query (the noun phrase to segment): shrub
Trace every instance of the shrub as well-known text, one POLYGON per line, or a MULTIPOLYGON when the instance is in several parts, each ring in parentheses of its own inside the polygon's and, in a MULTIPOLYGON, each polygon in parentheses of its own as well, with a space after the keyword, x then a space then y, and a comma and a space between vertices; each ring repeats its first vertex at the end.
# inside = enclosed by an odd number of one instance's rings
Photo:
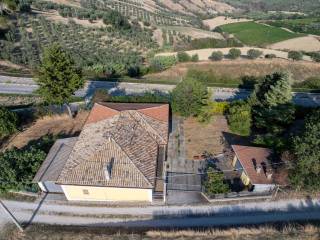
POLYGON ((222 60, 224 55, 223 54, 221 51, 216 51, 212 52, 211 56, 208 58, 214 61, 220 61, 222 60))
POLYGON ((320 62, 320 52, 313 52, 309 53, 310 57, 316 62, 320 62))
POLYGON ((227 102, 213 102, 209 101, 206 105, 202 107, 200 112, 198 116, 198 121, 201 122, 206 123, 210 121, 214 115, 221 115, 225 113, 229 107, 229 103, 227 102))
POLYGON ((263 53, 262 51, 255 49, 250 49, 247 51, 247 55, 249 59, 256 59, 262 55, 263 53))
POLYGON ((198 54, 193 54, 191 57, 191 61, 194 62, 198 62, 199 61, 199 57, 198 54))
POLYGON ((241 55, 241 50, 239 49, 233 48, 229 50, 228 57, 232 59, 236 59, 240 57, 241 55))
POLYGON ((0 107, 0 138, 2 138, 10 135, 16 131, 17 131, 17 127, 18 119, 16 114, 3 107, 0 107))
POLYGON ((205 192, 211 195, 212 194, 221 194, 230 192, 230 188, 228 184, 226 182, 225 184, 224 175, 222 172, 218 172, 214 169, 212 168, 208 168, 206 179, 204 182, 205 192))
POLYGON ((191 78, 187 78, 178 84, 172 92, 172 102, 171 106, 173 111, 180 114, 180 115, 185 117, 192 116, 197 116, 200 112, 202 107, 205 105, 208 95, 207 86, 202 83, 191 78))
POLYGON ((265 57, 267 59, 271 59, 276 58, 276 55, 274 54, 266 54, 265 57))
POLYGON ((162 71, 176 64, 177 62, 177 60, 175 56, 155 56, 151 61, 150 66, 150 70, 154 72, 157 72, 162 71))
POLYGON ((192 59, 191 58, 186 52, 178 52, 177 54, 177 58, 178 62, 188 62, 192 59))
POLYGON ((312 78, 309 78, 302 82, 294 83, 293 87, 298 88, 315 89, 317 90, 320 89, 320 78, 314 77, 310 77, 312 78))
POLYGON ((302 60, 303 56, 303 54, 299 51, 289 51, 288 54, 288 58, 293 60, 296 61, 302 60))
POLYGON ((251 127, 252 121, 251 107, 247 102, 241 101, 236 102, 232 103, 228 110, 227 117, 229 126, 231 131, 238 134, 245 136, 249 136, 250 134, 251 127))

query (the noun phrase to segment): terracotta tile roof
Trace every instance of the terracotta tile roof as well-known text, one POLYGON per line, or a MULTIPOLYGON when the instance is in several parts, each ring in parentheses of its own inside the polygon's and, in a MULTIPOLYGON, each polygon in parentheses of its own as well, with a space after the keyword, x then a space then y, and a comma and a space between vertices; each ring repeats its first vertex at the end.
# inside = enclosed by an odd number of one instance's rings
POLYGON ((50 150, 45 160, 42 164, 33 180, 34 183, 46 181, 51 181, 55 182, 58 178, 75 144, 77 140, 77 137, 72 137, 74 138, 70 138, 60 139, 56 141, 50 150))
POLYGON ((270 161, 268 159, 271 154, 272 154, 272 150, 266 148, 246 146, 236 145, 232 145, 233 150, 235 153, 243 168, 243 169, 249 178, 252 184, 274 184, 273 177, 270 179, 267 178, 267 172, 273 172, 273 171, 270 165, 270 161), (262 168, 260 173, 257 172, 256 167, 261 166, 262 168))
POLYGON ((168 121, 161 121, 146 115, 137 110, 143 107, 152 107, 161 108, 160 104, 152 105, 145 104, 141 105, 133 104, 134 110, 128 108, 130 104, 121 105, 112 104, 111 115, 105 114, 106 118, 102 120, 99 116, 96 116, 99 112, 108 113, 110 104, 95 104, 91 112, 87 122, 84 127, 58 179, 57 183, 62 184, 68 184, 98 186, 132 187, 145 188, 153 188, 155 184, 158 150, 159 145, 166 145, 168 137, 168 121), (112 165, 111 178, 108 180, 105 175, 105 170, 111 163, 112 158, 112 165), (113 111, 119 111, 113 115, 113 111))

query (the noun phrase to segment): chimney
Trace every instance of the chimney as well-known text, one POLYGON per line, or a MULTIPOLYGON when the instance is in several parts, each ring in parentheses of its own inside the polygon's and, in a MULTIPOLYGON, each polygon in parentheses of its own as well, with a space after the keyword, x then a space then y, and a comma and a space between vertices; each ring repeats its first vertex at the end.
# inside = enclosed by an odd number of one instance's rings
POLYGON ((111 158, 110 162, 105 166, 104 173, 107 180, 110 180, 111 179, 112 171, 114 160, 114 158, 111 158))
POLYGON ((259 175, 260 174, 262 170, 262 166, 260 165, 256 167, 256 171, 259 175))
POLYGON ((271 180, 273 175, 272 171, 269 171, 265 174, 267 175, 267 179, 270 180, 271 180))

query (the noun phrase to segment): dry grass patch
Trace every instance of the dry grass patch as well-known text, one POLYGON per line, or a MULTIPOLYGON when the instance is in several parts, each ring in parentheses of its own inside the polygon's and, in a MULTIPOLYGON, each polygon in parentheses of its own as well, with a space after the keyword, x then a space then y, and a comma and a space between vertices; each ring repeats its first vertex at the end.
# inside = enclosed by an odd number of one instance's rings
POLYGON ((197 122, 199 121, 195 118, 189 118, 183 121, 183 125, 186 151, 186 155, 187 159, 193 159, 194 156, 203 154, 206 151, 213 154, 219 154, 223 152, 224 147, 223 136, 223 132, 229 132, 229 130, 226 118, 223 116, 215 116, 210 122, 206 124, 197 122))
POLYGON ((81 131, 83 125, 88 115, 88 111, 81 111, 75 118, 71 118, 66 114, 60 115, 46 116, 38 120, 28 128, 24 131, 16 135, 6 147, 8 149, 14 147, 21 148, 27 145, 30 141, 39 139, 46 135, 66 135, 71 136, 76 134, 81 131))
POLYGON ((311 52, 316 51, 320 51, 320 42, 316 37, 310 36, 304 36, 306 37, 301 37, 287 40, 276 43, 269 46, 269 47, 273 49, 286 50, 302 51, 311 52))
POLYGON ((167 70, 160 73, 152 74, 146 76, 147 80, 149 78, 154 80, 159 79, 175 80, 180 79, 186 75, 188 69, 195 68, 200 71, 210 71, 218 76, 225 76, 231 78, 238 78, 246 75, 249 76, 263 76, 278 71, 288 71, 292 73, 293 77, 296 81, 302 81, 307 79, 311 77, 316 77, 320 75, 320 64, 312 62, 300 62, 296 61, 296 62, 286 60, 278 59, 266 60, 268 59, 259 59, 257 60, 230 60, 218 62, 212 62, 210 61, 194 63, 187 63, 179 64, 167 70))

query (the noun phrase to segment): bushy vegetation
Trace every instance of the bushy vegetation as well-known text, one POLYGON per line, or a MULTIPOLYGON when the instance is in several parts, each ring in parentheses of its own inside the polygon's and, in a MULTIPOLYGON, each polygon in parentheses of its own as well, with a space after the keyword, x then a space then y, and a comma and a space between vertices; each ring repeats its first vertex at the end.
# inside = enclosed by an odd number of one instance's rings
POLYGON ((228 57, 231 59, 236 59, 240 57, 241 55, 241 51, 240 49, 232 48, 229 50, 228 57))
POLYGON ((302 52, 298 51, 289 51, 288 54, 288 58, 294 60, 294 61, 298 61, 303 59, 303 55, 302 52))
POLYGON ((236 101, 238 102, 233 102, 230 106, 227 113, 227 118, 230 130, 235 133, 244 136, 249 136, 251 132, 252 120, 252 112, 251 107, 249 103, 245 101, 236 101))
POLYGON ((212 101, 208 100, 207 104, 202 107, 200 112, 197 117, 199 122, 206 123, 210 122, 210 121, 214 115, 222 115, 226 113, 229 108, 229 105, 231 105, 227 102, 220 102, 212 101))
POLYGON ((247 51, 247 55, 249 59, 256 59, 262 55, 263 53, 262 51, 255 49, 250 49, 247 51))
POLYGON ((182 117, 196 116, 200 113, 202 106, 206 104, 206 102, 208 95, 207 86, 201 82, 191 78, 186 78, 176 86, 176 87, 172 92, 172 101, 171 106, 173 111, 180 114, 182 117))
POLYGON ((225 184, 224 175, 222 172, 218 172, 214 169, 212 168, 208 168, 206 176, 206 178, 203 184, 205 188, 205 192, 210 195, 227 193, 230 192, 230 189, 228 184, 226 182, 225 184))
POLYGON ((216 61, 220 61, 222 60, 224 56, 222 52, 220 51, 213 51, 210 57, 208 58, 211 60, 216 61))
POLYGON ((295 158, 292 164, 289 177, 292 184, 298 189, 303 189, 311 191, 316 191, 320 190, 320 177, 319 179, 320 171, 320 140, 320 110, 316 110, 306 118, 304 128, 301 135, 295 137, 293 143, 293 153, 295 158))
POLYGON ((320 76, 319 78, 317 77, 313 77, 311 78, 304 80, 306 81, 298 82, 294 83, 293 86, 295 88, 307 89, 320 90, 320 76))
POLYGON ((201 38, 197 39, 194 39, 190 41, 187 45, 181 46, 177 46, 175 50, 179 51, 184 50, 202 49, 207 48, 218 48, 237 47, 241 47, 244 45, 240 43, 240 42, 233 38, 229 38, 225 40, 220 39, 208 38, 201 38))
POLYGON ((234 23, 221 26, 222 31, 230 34, 234 34, 236 38, 240 40, 243 44, 254 46, 262 46, 286 40, 300 36, 302 36, 298 34, 289 32, 277 27, 269 26, 253 22, 243 22, 239 23, 234 23))
POLYGON ((310 18, 303 17, 299 16, 301 17, 297 19, 287 19, 272 21, 266 21, 267 24, 277 27, 281 27, 289 29, 292 31, 296 32, 309 34, 320 35, 320 17, 310 18))
POLYGON ((0 192, 6 192, 10 190, 20 191, 18 190, 37 191, 36 185, 32 184, 32 180, 46 156, 46 154, 49 150, 54 140, 52 137, 47 136, 43 138, 36 141, 38 142, 31 143, 27 146, 21 149, 14 148, 6 151, 0 154, 0 192))
POLYGON ((191 57, 185 52, 181 51, 177 53, 177 56, 178 62, 187 62, 191 61, 191 57))
POLYGON ((155 56, 150 62, 150 71, 153 72, 157 72, 162 71, 168 68, 169 68, 177 63, 177 58, 174 56, 155 56))
POLYGON ((17 131, 18 119, 17 115, 13 112, 3 107, 0 107, 0 139, 1 139, 10 135, 17 131))

